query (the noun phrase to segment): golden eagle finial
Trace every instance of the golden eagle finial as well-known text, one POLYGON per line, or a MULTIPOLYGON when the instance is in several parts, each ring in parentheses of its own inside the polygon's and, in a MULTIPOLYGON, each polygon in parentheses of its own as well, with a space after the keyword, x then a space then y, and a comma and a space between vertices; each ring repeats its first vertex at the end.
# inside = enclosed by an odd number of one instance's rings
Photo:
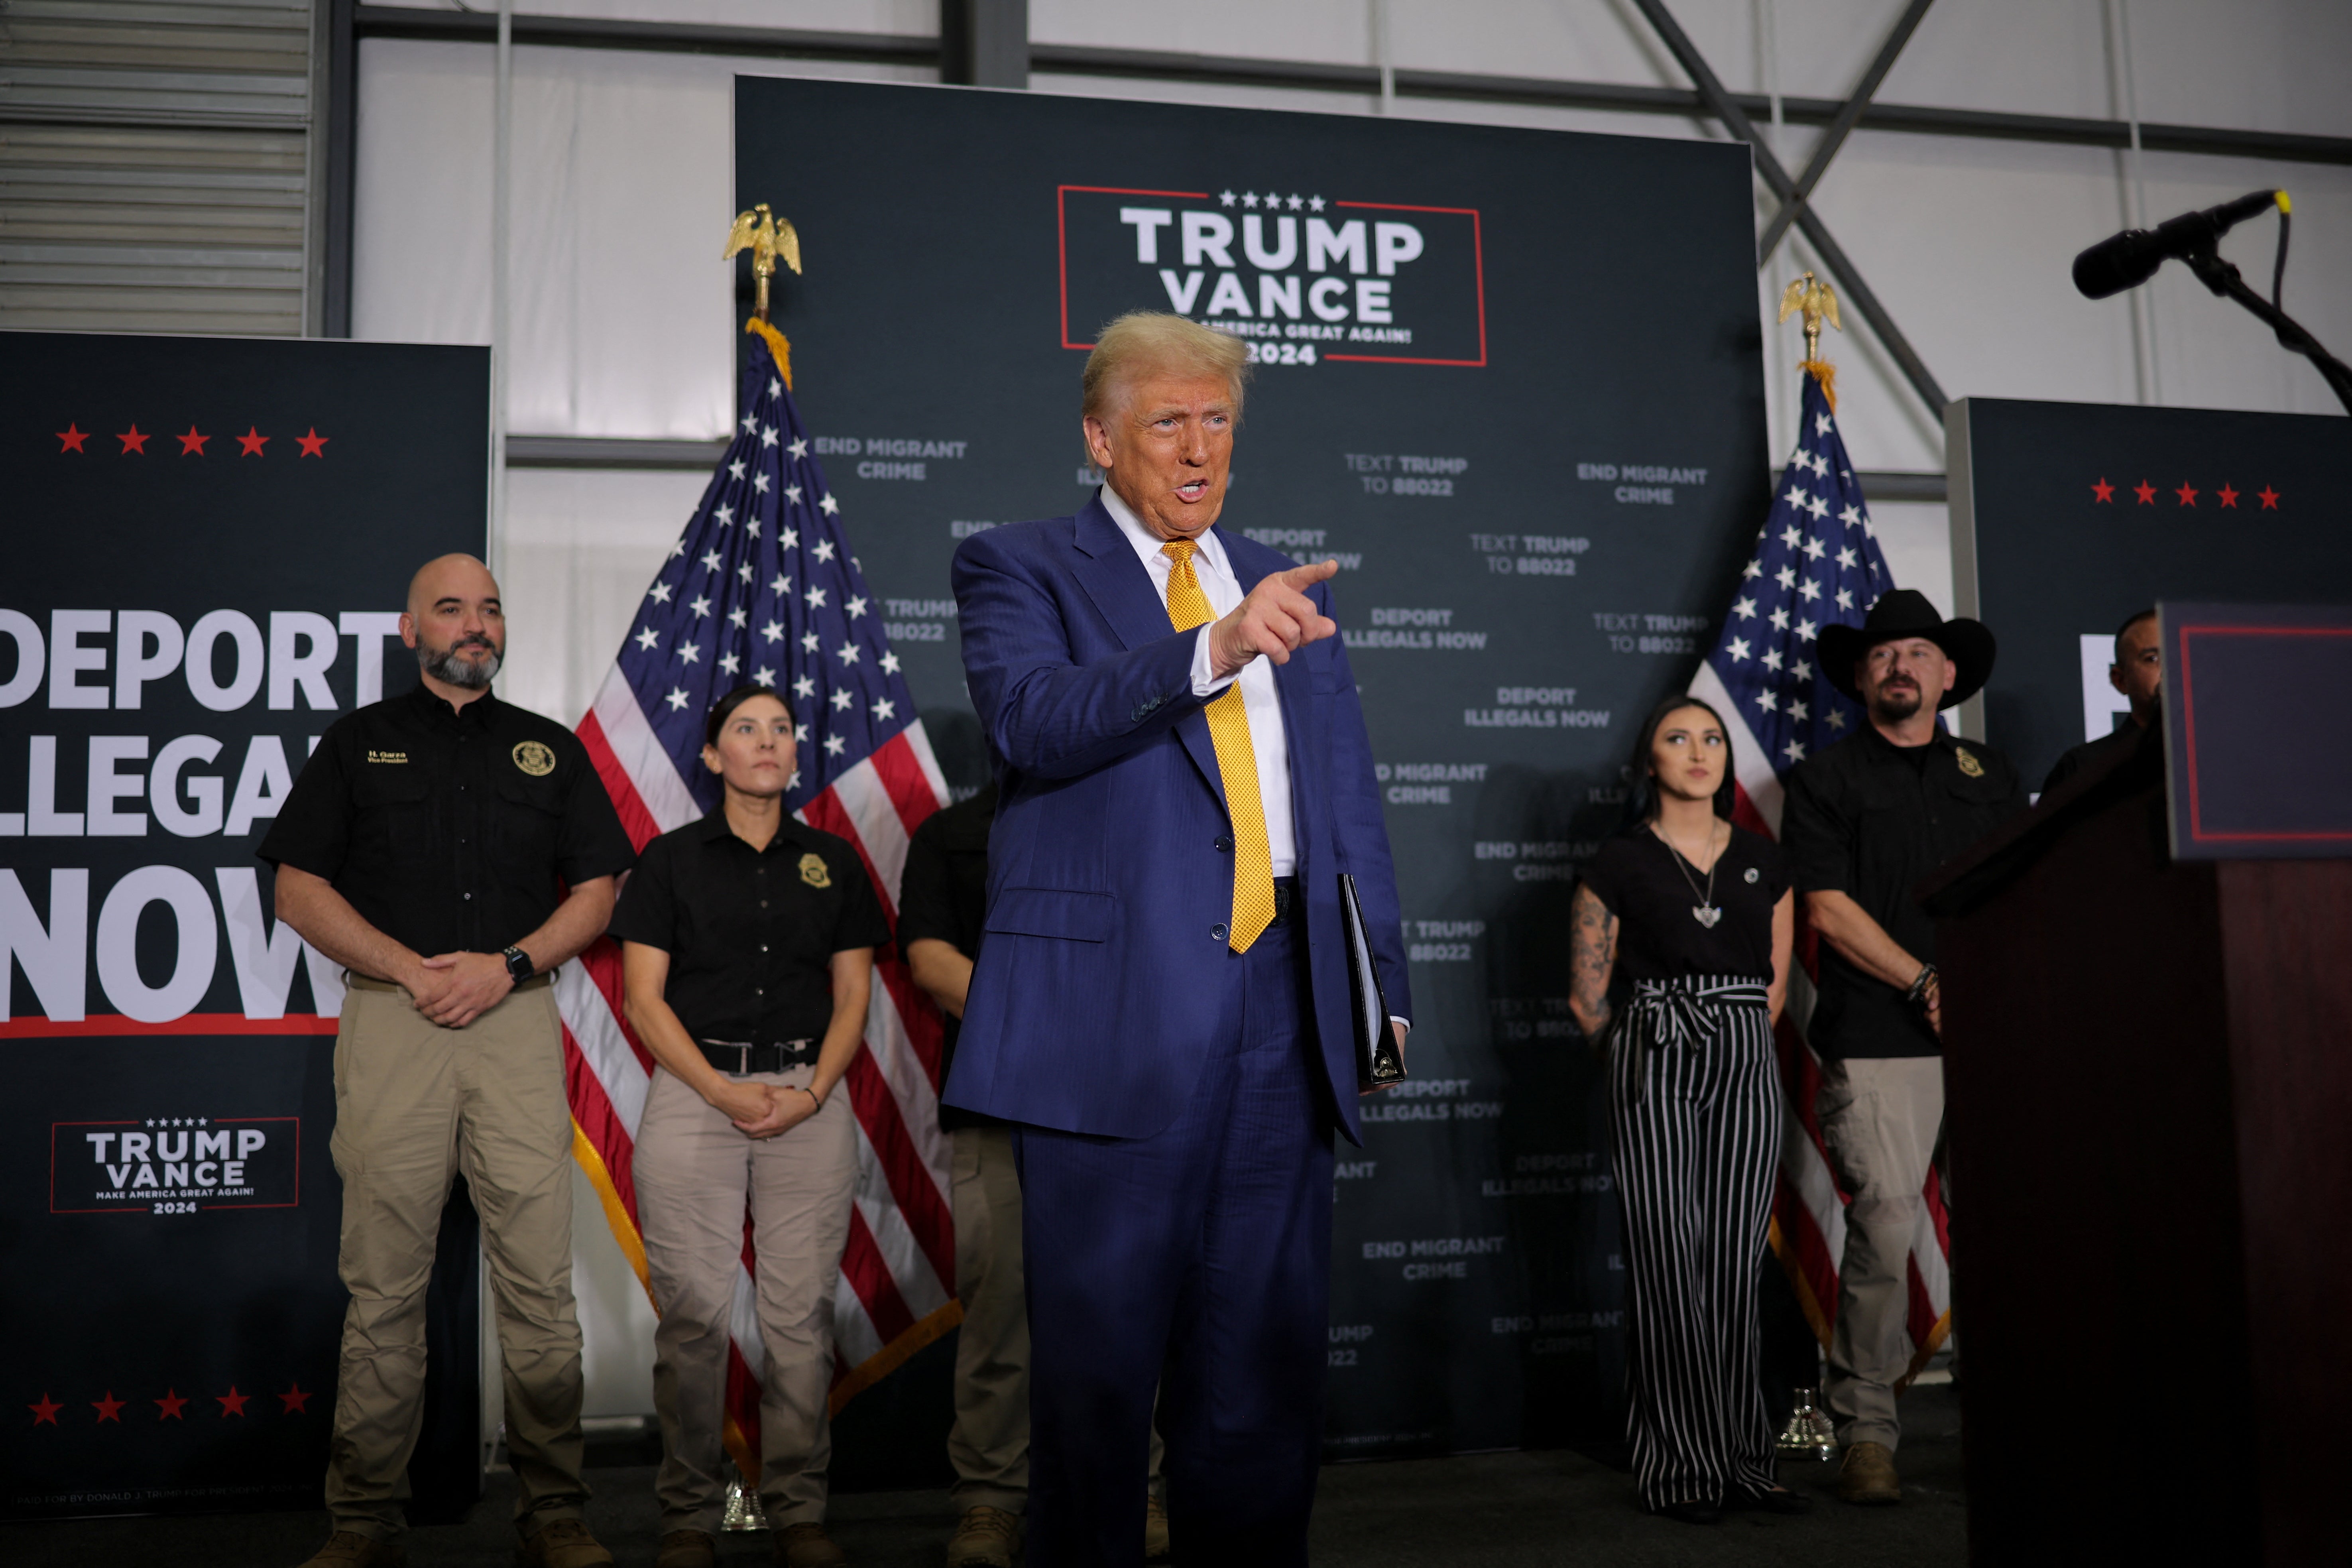
POLYGON ((1819 280, 1812 272, 1807 270, 1787 287, 1782 296, 1778 319, 1784 323, 1793 312, 1801 311, 1808 362, 1820 362, 1819 342, 1823 320, 1833 329, 1842 331, 1837 298, 1832 287, 1819 280))
POLYGON ((730 259, 748 248, 752 252, 756 289, 755 315, 761 322, 768 319, 770 282, 780 256, 796 275, 803 271, 798 237, 790 221, 772 215, 768 205, 763 203, 736 216, 721 259, 730 259))

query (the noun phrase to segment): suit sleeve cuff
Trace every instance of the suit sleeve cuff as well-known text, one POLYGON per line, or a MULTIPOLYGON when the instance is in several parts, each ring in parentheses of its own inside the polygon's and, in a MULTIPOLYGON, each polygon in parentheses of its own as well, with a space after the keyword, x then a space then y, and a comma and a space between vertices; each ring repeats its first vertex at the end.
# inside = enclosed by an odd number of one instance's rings
POLYGON ((1196 698, 1206 699, 1215 696, 1237 679, 1238 673, 1220 678, 1215 675, 1211 651, 1211 633, 1215 623, 1212 621, 1199 627, 1192 665, 1192 691, 1196 698))

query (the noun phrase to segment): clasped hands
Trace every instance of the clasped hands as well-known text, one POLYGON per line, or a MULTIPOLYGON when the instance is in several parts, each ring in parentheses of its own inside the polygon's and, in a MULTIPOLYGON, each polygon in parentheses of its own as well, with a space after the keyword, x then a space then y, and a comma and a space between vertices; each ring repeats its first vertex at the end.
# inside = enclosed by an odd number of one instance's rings
POLYGON ((1339 568, 1336 560, 1327 560, 1270 574, 1253 588, 1236 609, 1212 625, 1210 638, 1211 662, 1217 679, 1234 677, 1254 658, 1263 656, 1278 665, 1287 663, 1291 654, 1303 645, 1332 637, 1338 630, 1336 622, 1321 614, 1304 591, 1334 575, 1339 568))
POLYGON ((417 1012, 437 1026, 464 1028, 505 998, 515 984, 501 953, 453 952, 419 960, 415 971, 401 977, 417 1012))
POLYGON ((734 1126, 751 1139, 762 1140, 778 1136, 815 1114, 819 1105, 813 1090, 798 1086, 782 1086, 728 1079, 705 1096, 711 1104, 729 1116, 734 1126))

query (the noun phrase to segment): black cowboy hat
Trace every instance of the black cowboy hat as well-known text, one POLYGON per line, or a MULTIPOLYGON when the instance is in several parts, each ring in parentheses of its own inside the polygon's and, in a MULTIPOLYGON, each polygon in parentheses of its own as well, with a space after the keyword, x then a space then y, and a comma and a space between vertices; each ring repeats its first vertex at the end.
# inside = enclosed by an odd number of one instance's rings
POLYGON ((1874 645, 1915 637, 1935 643, 1958 668, 1955 683, 1939 700, 1938 708, 1952 708, 1979 690, 1990 675, 1997 655, 1994 635, 1978 620, 1961 618, 1944 620, 1926 595, 1916 590, 1895 589, 1884 594, 1870 609, 1861 627, 1834 624, 1822 627, 1818 642, 1822 671, 1833 687, 1850 699, 1861 701, 1853 679, 1854 666, 1874 645))

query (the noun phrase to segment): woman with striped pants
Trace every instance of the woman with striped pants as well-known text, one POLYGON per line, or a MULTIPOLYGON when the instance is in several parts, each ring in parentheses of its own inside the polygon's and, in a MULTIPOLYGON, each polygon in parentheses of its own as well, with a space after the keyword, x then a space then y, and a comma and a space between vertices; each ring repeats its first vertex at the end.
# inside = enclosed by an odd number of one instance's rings
POLYGON ((1778 846, 1727 821, 1733 795, 1728 731, 1706 703, 1676 696, 1652 712, 1634 751, 1632 822, 1589 862, 1572 903, 1572 1006, 1589 1038, 1610 1040, 1612 1143, 1630 1275, 1629 1434, 1642 1500, 1651 1511, 1689 1523, 1717 1523, 1727 1506, 1802 1512, 1809 1501, 1776 1485, 1774 1432, 1759 1378, 1758 1275, 1765 1247, 1782 1122, 1772 1030, 1784 998, 1793 926, 1792 898, 1778 846), (1609 988, 1621 968, 1633 994, 1613 1014, 1609 988))

